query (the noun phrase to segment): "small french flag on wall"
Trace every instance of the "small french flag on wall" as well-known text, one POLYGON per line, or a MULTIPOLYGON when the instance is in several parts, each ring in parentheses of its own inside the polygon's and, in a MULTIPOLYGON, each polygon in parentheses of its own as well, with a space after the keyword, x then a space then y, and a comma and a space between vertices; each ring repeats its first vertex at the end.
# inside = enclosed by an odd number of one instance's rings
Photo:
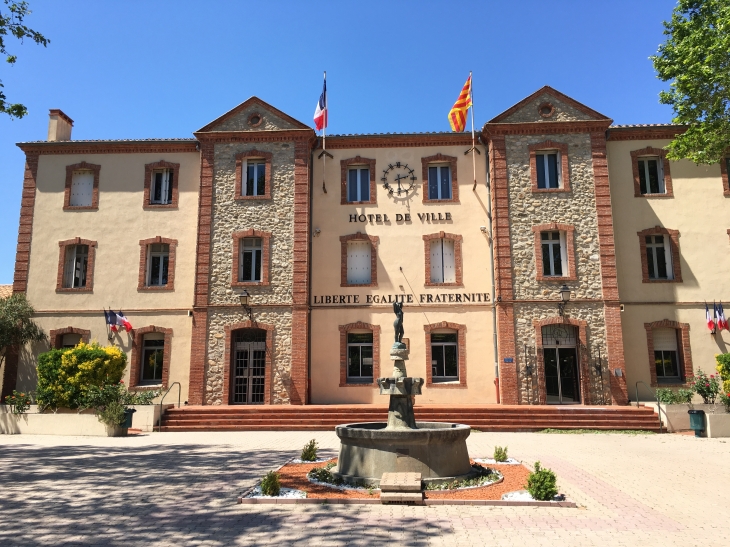
POLYGON ((708 329, 713 333, 715 332, 716 328, 716 326, 713 317, 712 317, 708 307, 706 303, 705 305, 706 309, 706 321, 708 329))
POLYGON ((327 105, 326 82, 326 74, 325 76, 323 89, 317 104, 314 115, 314 121, 317 131, 321 130, 327 127, 328 120, 327 105))
POLYGON ((725 316, 723 307, 721 302, 716 307, 717 324, 717 328, 721 331, 726 330, 730 331, 730 326, 729 328, 728 322, 725 316))

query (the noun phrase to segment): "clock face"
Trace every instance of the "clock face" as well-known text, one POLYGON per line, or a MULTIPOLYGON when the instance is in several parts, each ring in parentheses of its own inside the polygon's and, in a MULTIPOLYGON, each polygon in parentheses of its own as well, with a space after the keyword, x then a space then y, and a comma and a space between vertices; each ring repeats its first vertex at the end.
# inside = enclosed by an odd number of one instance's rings
POLYGON ((405 197, 413 188, 417 179, 415 175, 415 170, 407 165, 400 162, 395 162, 384 169, 381 179, 384 188, 388 191, 389 195, 397 197, 405 197))

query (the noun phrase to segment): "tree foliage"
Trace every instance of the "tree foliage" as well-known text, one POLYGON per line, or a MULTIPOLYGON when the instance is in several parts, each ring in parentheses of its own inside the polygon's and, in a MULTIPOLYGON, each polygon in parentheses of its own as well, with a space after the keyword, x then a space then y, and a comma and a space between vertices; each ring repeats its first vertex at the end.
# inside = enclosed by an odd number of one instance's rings
MULTIPOLYGON (((5 7, 0 4, 0 55, 6 56, 6 62, 13 66, 17 60, 17 56, 9 53, 6 48, 5 37, 10 36, 14 37, 23 42, 27 37, 37 44, 45 46, 51 42, 41 34, 23 24, 24 18, 32 13, 26 0, 1 0, 5 7)), ((27 110, 25 106, 19 103, 10 104, 6 102, 2 81, 0 79, 0 113, 8 114, 12 118, 21 118, 27 114, 27 110)))
POLYGON ((42 341, 46 339, 45 333, 32 319, 34 310, 23 293, 17 293, 5 298, 0 298, 0 364, 3 360, 8 349, 14 346, 21 347, 30 342, 42 341))
POLYGON ((675 112, 674 123, 688 126, 687 130, 672 141, 668 148, 668 157, 675 160, 690 159, 696 163, 711 164, 720 162, 730 144, 730 2, 726 0, 679 0, 670 22, 664 22, 666 42, 659 47, 658 54, 651 57, 659 78, 664 81, 671 81, 669 91, 660 92, 660 102, 672 106, 675 112))

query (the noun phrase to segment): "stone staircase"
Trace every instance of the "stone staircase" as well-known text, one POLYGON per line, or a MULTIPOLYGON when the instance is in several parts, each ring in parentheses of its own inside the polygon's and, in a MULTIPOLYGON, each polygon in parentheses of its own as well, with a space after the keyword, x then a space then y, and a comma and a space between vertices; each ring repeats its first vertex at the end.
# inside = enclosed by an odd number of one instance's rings
MULTIPOLYGON (((638 430, 659 432, 659 420, 652 408, 625 406, 546 406, 470 405, 416 405, 414 409, 416 421, 437 421, 462 423, 481 431, 539 431, 547 428, 566 429, 638 430)), ((387 407, 382 405, 316 405, 296 406, 274 405, 252 405, 248 406, 188 406, 166 410, 162 420, 162 431, 182 431, 333 430, 335 426, 348 423, 387 421, 387 407)))

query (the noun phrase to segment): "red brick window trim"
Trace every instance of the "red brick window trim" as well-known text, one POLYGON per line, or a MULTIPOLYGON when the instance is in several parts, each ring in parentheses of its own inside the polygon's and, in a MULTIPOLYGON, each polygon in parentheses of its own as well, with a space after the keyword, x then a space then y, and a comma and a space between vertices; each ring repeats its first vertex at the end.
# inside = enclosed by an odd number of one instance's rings
POLYGON ((57 278, 56 293, 78 293, 93 292, 94 265, 97 242, 77 237, 77 238, 61 241, 59 243, 59 260, 57 274, 57 278), (88 246, 87 264, 86 271, 86 282, 84 287, 73 288, 69 287, 64 287, 64 273, 66 261, 66 255, 69 246, 74 246, 77 245, 84 245, 88 246))
POLYGON ((690 325, 667 319, 650 323, 644 323, 647 337, 647 342, 649 362, 649 367, 652 387, 685 386, 688 377, 693 376, 693 367, 689 335, 690 325), (680 375, 680 381, 675 383, 669 382, 659 382, 656 372, 656 367, 654 351, 654 329, 665 328, 675 329, 677 334, 678 363, 680 375))
POLYGON ((656 226, 656 227, 637 232, 639 238, 642 273, 642 283, 682 283, 682 279, 679 248, 679 231, 656 226), (663 235, 669 238, 669 244, 671 252, 671 263, 673 279, 651 279, 649 276, 649 268, 648 266, 646 236, 663 235))
MULTIPOLYGON (((576 328, 577 332, 576 351, 577 351, 580 382, 580 396, 581 404, 591 404, 590 397, 590 381, 588 364, 589 358, 587 340, 587 321, 574 319, 566 316, 554 316, 539 320, 532 320, 535 331, 537 362, 537 383, 539 387, 538 399, 540 404, 547 404, 547 397, 545 385, 545 371, 543 346, 542 327, 557 324, 569 325, 576 328)), ((599 404, 599 401, 593 401, 593 404, 599 404)))
POLYGON ((78 163, 66 166, 66 174, 64 194, 64 202, 63 211, 89 211, 98 210, 99 194, 100 165, 92 164, 85 162, 78 163), (74 173, 80 171, 90 171, 93 175, 92 200, 91 205, 71 205, 71 193, 74 173))
POLYGON ((435 155, 421 158, 422 166, 422 181, 423 179, 422 190, 423 194, 422 199, 422 203, 459 203, 459 189, 457 177, 457 158, 445 155, 439 153, 435 155), (451 184, 452 195, 450 199, 429 199, 429 168, 438 164, 448 164, 450 168, 451 184))
POLYGON ((174 290, 174 286, 176 255, 176 249, 178 242, 176 239, 165 238, 158 236, 157 237, 141 240, 139 241, 140 247, 140 262, 138 276, 138 291, 170 291, 174 290), (148 272, 150 252, 150 247, 155 244, 166 244, 169 246, 168 263, 168 272, 167 283, 164 285, 148 285, 148 272))
POLYGON ((272 400, 271 394, 272 386, 271 382, 273 373, 272 369, 273 363, 275 325, 245 320, 224 326, 224 331, 225 349, 223 367, 223 404, 230 405, 233 398, 231 378, 232 376, 231 372, 234 365, 232 352, 233 334, 235 330, 255 328, 266 331, 266 341, 264 383, 264 404, 271 404, 272 400))
POLYGON ((666 156, 666 150, 650 147, 630 152, 632 163, 632 169, 634 181, 634 192, 635 197, 652 198, 669 198, 673 197, 673 185, 670 170, 670 163, 666 156), (665 192, 663 193, 642 194, 639 169, 639 160, 645 157, 654 157, 659 159, 662 166, 665 192))
POLYGON ((372 205, 377 204, 377 186, 375 176, 375 172, 376 160, 357 156, 352 158, 341 160, 341 205, 353 204, 362 205, 372 205), (370 199, 366 201, 348 201, 348 181, 350 168, 361 167, 365 167, 366 165, 369 170, 369 176, 370 180, 369 187, 369 195, 370 199))
POLYGON ((357 322, 339 326, 340 338, 340 387, 372 387, 376 385, 376 381, 380 376, 380 326, 362 322, 357 322), (348 382, 348 334, 356 331, 368 331, 372 332, 373 338, 373 378, 372 382, 367 383, 363 382, 348 382))
POLYGON ((341 248, 341 287, 377 287, 377 249, 379 242, 379 237, 358 232, 355 234, 340 236, 341 248), (353 283, 348 283, 348 242, 353 241, 369 241, 371 245, 370 266, 370 271, 371 279, 370 283, 357 284, 353 283))
POLYGON ((422 236, 424 241, 425 265, 425 286, 434 287, 456 287, 463 286, 463 270, 462 247, 463 237, 460 235, 442 232, 422 236), (453 242, 454 278, 454 282, 433 282, 431 272, 432 242, 435 240, 449 240, 453 242))
POLYGON ((536 281, 552 281, 559 282, 577 280, 576 264, 575 257, 575 241, 574 233, 575 229, 573 225, 558 223, 548 223, 531 227, 534 235, 536 274, 536 281), (561 248, 564 240, 567 266, 567 274, 564 270, 562 276, 546 276, 543 272, 543 259, 541 234, 544 232, 554 232, 557 231, 561 233, 561 248))
POLYGON ((730 154, 720 159, 722 160, 720 162, 721 175, 723 187, 723 193, 725 197, 730 197, 730 184, 728 172, 728 168, 730 167, 730 154))
POLYGON ((232 234, 233 241, 232 262, 232 270, 231 287, 266 286, 270 285, 271 238, 272 236, 271 232, 249 229, 250 230, 236 232, 232 234), (242 240, 246 238, 258 238, 262 239, 261 276, 261 281, 239 281, 239 276, 241 253, 242 240))
POLYGON ((174 329, 155 326, 148 326, 137 329, 133 329, 133 343, 130 364, 130 371, 129 388, 135 390, 158 389, 164 389, 168 388, 170 369, 171 343, 174 329), (161 379, 159 384, 143 384, 140 377, 142 373, 142 360, 144 357, 144 340, 145 334, 158 333, 164 336, 162 372, 161 379))
POLYGON ((234 199, 243 201, 254 200, 262 200, 271 199, 271 182, 272 160, 272 153, 253 149, 239 153, 235 157, 236 166, 235 169, 235 194, 234 199), (244 180, 247 175, 247 166, 248 160, 263 160, 265 165, 264 190, 264 194, 258 195, 244 195, 244 180))
POLYGON ((466 347, 466 325, 458 324, 444 321, 439 323, 424 325, 425 335, 426 369, 426 386, 430 388, 460 389, 467 388, 466 347), (454 331, 457 333, 457 349, 459 373, 458 381, 450 382, 433 382, 432 354, 432 348, 431 333, 454 331))
POLYGON ((144 194, 144 200, 143 207, 145 210, 150 209, 175 209, 178 207, 179 187, 179 180, 180 164, 163 161, 163 160, 145 165, 144 194), (153 177, 155 177, 155 172, 162 170, 169 170, 172 176, 171 187, 171 200, 167 203, 151 203, 153 186, 153 177))
POLYGON ((57 349, 62 349, 64 335, 69 334, 79 335, 81 342, 88 344, 90 339, 90 330, 76 328, 69 326, 65 328, 49 330, 49 338, 51 347, 57 349))
POLYGON ((550 193, 571 192, 569 161, 568 154, 568 144, 548 140, 542 142, 530 145, 528 147, 530 162, 531 185, 533 193, 550 193), (559 155, 558 170, 559 184, 559 188, 538 188, 538 174, 537 165, 538 153, 543 151, 557 151, 559 155))

